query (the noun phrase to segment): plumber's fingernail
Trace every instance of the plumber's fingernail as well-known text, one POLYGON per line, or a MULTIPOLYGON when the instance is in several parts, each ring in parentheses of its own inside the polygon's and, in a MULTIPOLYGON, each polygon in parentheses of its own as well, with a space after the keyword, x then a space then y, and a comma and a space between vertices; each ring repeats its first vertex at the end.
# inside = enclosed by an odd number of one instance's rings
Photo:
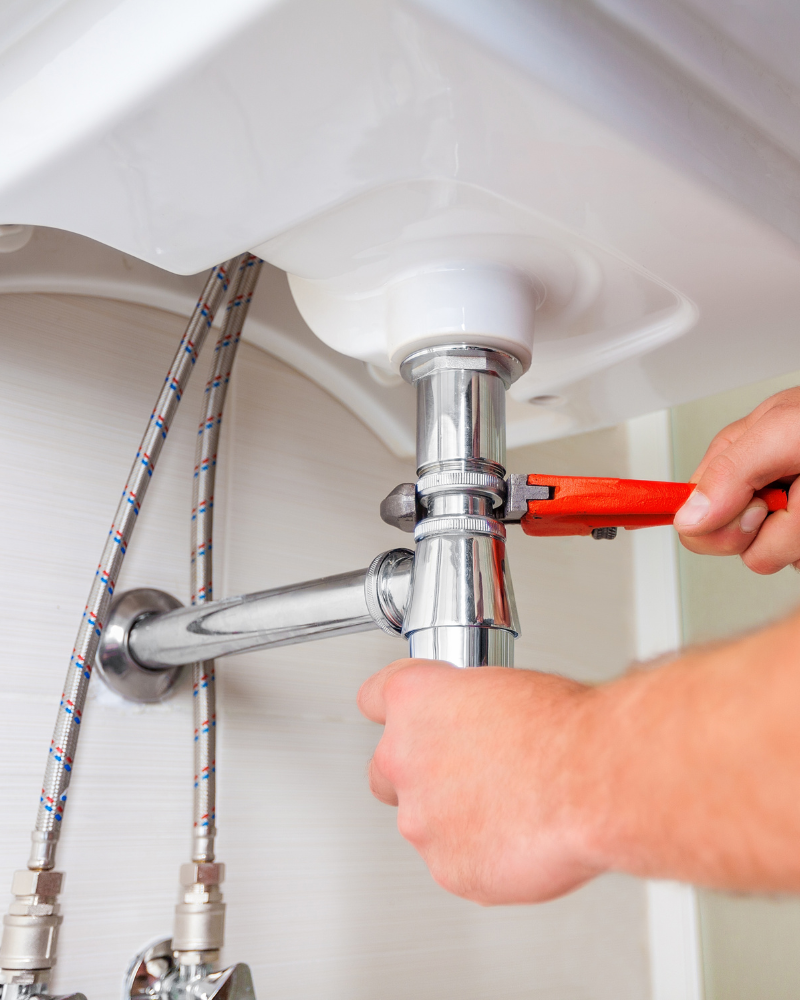
POLYGON ((691 527, 697 525, 705 518, 709 511, 710 507, 710 501, 706 496, 697 490, 694 490, 684 504, 675 515, 674 524, 678 527, 691 527))
POLYGON ((741 531, 745 533, 753 533, 761 526, 768 512, 766 507, 762 505, 756 505, 747 508, 740 517, 739 524, 741 531))

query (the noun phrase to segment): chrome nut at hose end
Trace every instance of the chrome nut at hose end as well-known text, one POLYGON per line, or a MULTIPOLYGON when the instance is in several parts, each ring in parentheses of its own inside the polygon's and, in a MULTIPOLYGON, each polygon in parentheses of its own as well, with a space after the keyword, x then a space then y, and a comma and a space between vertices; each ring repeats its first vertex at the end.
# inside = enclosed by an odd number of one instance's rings
POLYGON ((224 865, 219 863, 189 863, 181 866, 180 873, 181 892, 175 910, 175 919, 172 946, 179 964, 197 966, 214 964, 224 943, 225 906, 220 888, 225 872, 224 865))
POLYGON ((192 862, 181 865, 179 878, 181 886, 187 888, 193 888, 198 885, 207 886, 218 886, 224 881, 225 871, 225 865, 218 862, 192 862))

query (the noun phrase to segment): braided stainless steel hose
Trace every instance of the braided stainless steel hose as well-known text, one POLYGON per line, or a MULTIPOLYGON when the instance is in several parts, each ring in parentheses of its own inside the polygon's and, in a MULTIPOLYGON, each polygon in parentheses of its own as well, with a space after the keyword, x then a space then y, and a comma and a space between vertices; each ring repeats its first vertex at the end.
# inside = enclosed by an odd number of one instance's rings
MULTIPOLYGON (((227 389, 242 330, 262 264, 256 256, 246 254, 232 279, 230 297, 221 333, 215 349, 211 373, 205 389, 202 418, 199 426, 193 484, 190 587, 192 604, 202 604, 213 600, 213 524, 215 481, 218 443, 227 389)), ((194 780, 192 861, 198 863, 214 862, 215 814, 216 797, 215 782, 216 733, 215 665, 213 660, 193 664, 194 752, 194 780)))
POLYGON ((147 489, 176 410, 218 306, 228 288, 229 276, 241 259, 217 266, 211 272, 183 336, 151 415, 117 509, 88 598, 70 661, 47 762, 28 867, 34 870, 52 869, 79 737, 81 719, 95 654, 118 574, 147 489))

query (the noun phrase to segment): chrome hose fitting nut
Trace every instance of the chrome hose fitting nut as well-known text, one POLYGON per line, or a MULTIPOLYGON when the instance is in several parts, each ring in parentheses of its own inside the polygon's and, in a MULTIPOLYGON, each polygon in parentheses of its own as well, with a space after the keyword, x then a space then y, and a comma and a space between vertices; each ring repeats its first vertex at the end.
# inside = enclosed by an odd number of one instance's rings
POLYGON ((197 886, 218 886, 224 881, 225 867, 223 863, 209 862, 191 862, 180 866, 180 885, 190 890, 197 886))
POLYGON ((196 965, 214 961, 224 943, 225 904, 219 887, 224 879, 224 865, 217 863, 189 863, 181 866, 180 873, 181 890, 175 912, 175 921, 172 948, 179 957, 179 963, 196 965))
POLYGON ((55 965, 58 928, 62 921, 57 900, 63 884, 63 873, 55 871, 33 871, 26 869, 13 873, 12 892, 15 897, 3 919, 3 933, 0 948, 0 967, 4 980, 8 979, 8 973, 37 970, 49 970, 55 965))

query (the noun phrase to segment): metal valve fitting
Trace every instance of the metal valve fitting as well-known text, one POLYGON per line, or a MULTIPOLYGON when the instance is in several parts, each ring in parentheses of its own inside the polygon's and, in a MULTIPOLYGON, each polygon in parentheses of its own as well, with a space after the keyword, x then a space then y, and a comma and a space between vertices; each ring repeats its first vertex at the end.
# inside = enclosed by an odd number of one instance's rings
POLYGON ((175 910, 174 937, 152 944, 135 956, 128 969, 123 997, 133 1000, 256 1000, 250 969, 241 963, 214 972, 214 966, 224 942, 225 907, 219 887, 224 879, 224 864, 211 862, 194 862, 180 866, 181 890, 175 910))
POLYGON ((225 904, 219 887, 224 879, 224 865, 219 863, 190 863, 181 865, 180 874, 181 892, 175 910, 175 920, 172 947, 179 965, 196 966, 214 964, 224 943, 225 904))
MULTIPOLYGON (((64 877, 62 872, 23 869, 14 873, 12 881, 13 900, 3 920, 3 933, 0 945, 0 1000, 56 1000, 47 994, 47 986, 56 958, 57 934, 62 920, 57 899, 62 889, 64 877)), ((85 1000, 84 994, 71 994, 58 1000, 85 1000)))
POLYGON ((62 921, 57 900, 63 884, 63 873, 56 871, 33 871, 26 869, 15 872, 12 881, 12 892, 15 897, 3 919, 3 933, 0 948, 0 979, 5 983, 12 982, 15 972, 48 971, 55 965, 58 928, 62 921))

